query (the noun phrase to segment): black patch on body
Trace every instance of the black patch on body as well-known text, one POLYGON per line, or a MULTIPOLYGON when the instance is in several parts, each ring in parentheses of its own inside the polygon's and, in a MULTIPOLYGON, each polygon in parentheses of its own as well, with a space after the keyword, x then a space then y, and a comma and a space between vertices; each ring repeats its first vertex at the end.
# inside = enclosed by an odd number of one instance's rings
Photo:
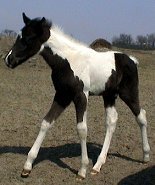
POLYGON ((118 92, 118 73, 114 70, 112 68, 112 73, 110 77, 109 78, 109 79, 105 85, 105 90, 102 95, 103 95, 104 101, 104 106, 106 107, 110 106, 110 107, 115 105, 115 99, 117 98, 118 92))
POLYGON ((125 102, 136 116, 140 113, 139 99, 138 86, 138 76, 137 65, 125 54, 119 53, 115 53, 115 59, 116 71, 112 69, 112 73, 107 83, 106 84, 105 90, 103 93, 104 102, 106 107, 108 106, 112 106, 115 104, 115 100, 117 97, 117 95, 119 95, 121 99, 125 102))
POLYGON ((138 87, 139 83, 137 66, 134 62, 134 61, 130 59, 127 55, 123 54, 116 53, 115 55, 116 65, 116 69, 120 74, 121 73, 122 73, 121 78, 122 78, 119 85, 119 95, 122 100, 127 104, 132 111, 135 116, 139 115, 140 111, 139 98, 139 91, 138 87), (118 71, 122 71, 123 72, 120 72, 118 71))
POLYGON ((70 101, 74 101, 75 105, 75 107, 78 107, 77 110, 78 111, 82 112, 82 116, 83 114, 83 113, 86 109, 86 98, 83 92, 84 85, 82 81, 76 76, 74 76, 74 72, 73 72, 67 59, 64 59, 59 56, 56 53, 55 56, 49 47, 45 47, 41 54, 47 63, 51 68, 52 70, 52 76, 51 74, 52 79, 56 92, 56 94, 54 100, 60 105, 65 108, 66 107, 72 102, 70 101))

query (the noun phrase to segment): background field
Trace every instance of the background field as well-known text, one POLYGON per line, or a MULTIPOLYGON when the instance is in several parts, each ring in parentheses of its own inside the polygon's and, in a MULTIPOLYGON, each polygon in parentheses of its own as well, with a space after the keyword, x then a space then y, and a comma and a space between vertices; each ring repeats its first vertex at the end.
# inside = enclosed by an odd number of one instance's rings
POLYGON ((71 103, 69 107, 58 120, 53 128, 49 131, 40 151, 29 178, 25 179, 21 178, 20 175, 29 150, 37 136, 42 119, 48 110, 50 106, 55 92, 50 77, 51 71, 45 63, 40 57, 34 57, 26 63, 13 70, 9 69, 4 65, 3 58, 13 41, 1 39, 0 42, 0 129, 0 185, 52 185, 60 185, 64 184, 71 185, 77 184, 100 185, 151 185, 155 184, 155 94, 155 52, 149 51, 138 51, 124 50, 124 53, 131 54, 139 59, 140 98, 142 107, 147 111, 148 125, 148 133, 151 150, 151 161, 147 164, 142 163, 141 137, 139 128, 132 114, 125 104, 118 99, 117 102, 117 108, 119 115, 119 119, 117 124, 117 128, 112 141, 106 163, 102 168, 101 173, 96 176, 91 176, 90 171, 100 151, 105 135, 103 102, 101 97, 92 97, 89 99, 88 122, 88 150, 90 162, 87 177, 85 180, 80 183, 75 180, 76 174, 80 164, 80 149, 79 140, 77 136, 74 107, 71 103))

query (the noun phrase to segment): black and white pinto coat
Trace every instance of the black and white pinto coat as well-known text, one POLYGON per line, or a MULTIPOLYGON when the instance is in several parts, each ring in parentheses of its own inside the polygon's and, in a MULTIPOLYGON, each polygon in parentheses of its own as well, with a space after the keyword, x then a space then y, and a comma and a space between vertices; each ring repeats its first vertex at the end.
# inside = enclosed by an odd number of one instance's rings
POLYGON ((81 144, 81 166, 78 173, 78 178, 80 179, 85 178, 87 167, 89 162, 87 152, 86 137, 87 139, 87 113, 88 95, 99 95, 103 97, 106 116, 106 134, 104 143, 100 154, 92 170, 91 174, 96 174, 100 172, 101 166, 105 163, 112 136, 115 129, 118 116, 115 106, 115 101, 118 96, 126 103, 133 113, 141 129, 144 160, 145 162, 149 161, 149 153, 150 149, 147 137, 147 126, 146 113, 144 109, 140 108, 138 90, 138 84, 137 59, 117 51, 97 52, 90 48, 84 44, 77 41, 63 33, 63 31, 56 26, 51 25, 45 18, 39 19, 30 19, 23 13, 23 18, 25 25, 18 36, 14 45, 6 57, 5 61, 8 67, 14 68, 15 67, 22 63, 35 54, 38 53, 43 57, 52 70, 52 79, 56 91, 52 105, 49 111, 43 120, 39 134, 35 142, 30 151, 22 173, 22 177, 27 177, 31 171, 33 162, 37 156, 42 142, 48 130, 55 122, 58 117, 71 102, 73 101, 75 105, 77 121, 77 129, 81 144))

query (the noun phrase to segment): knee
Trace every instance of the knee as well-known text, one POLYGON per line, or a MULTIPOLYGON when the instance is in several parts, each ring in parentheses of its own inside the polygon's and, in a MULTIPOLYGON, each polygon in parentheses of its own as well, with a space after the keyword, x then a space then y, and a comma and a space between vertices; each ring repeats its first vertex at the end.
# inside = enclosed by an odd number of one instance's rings
POLYGON ((42 121, 41 128, 42 131, 46 131, 51 127, 53 123, 50 124, 49 122, 44 119, 44 120, 42 121))
POLYGON ((85 122, 80 122, 82 123, 78 123, 77 126, 78 133, 80 138, 85 139, 87 136, 87 126, 85 122))
POLYGON ((139 114, 136 118, 137 121, 140 126, 147 126, 146 113, 147 112, 143 109, 141 109, 139 114))
POLYGON ((106 109, 106 116, 107 114, 106 123, 107 127, 109 127, 112 132, 114 132, 116 127, 116 123, 118 119, 118 114, 115 108, 114 107, 110 107, 106 109))

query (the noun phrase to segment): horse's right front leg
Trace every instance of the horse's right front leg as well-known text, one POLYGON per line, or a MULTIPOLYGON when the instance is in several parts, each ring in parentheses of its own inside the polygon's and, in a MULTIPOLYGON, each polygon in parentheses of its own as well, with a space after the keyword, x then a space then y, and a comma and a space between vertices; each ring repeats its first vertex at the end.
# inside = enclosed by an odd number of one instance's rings
POLYGON ((63 112, 64 108, 61 106, 55 101, 53 101, 51 108, 43 120, 41 126, 39 133, 36 140, 33 145, 30 151, 29 151, 27 159, 25 163, 24 168, 21 174, 22 177, 28 177, 32 169, 32 165, 37 156, 42 143, 44 139, 49 128, 53 125, 55 121, 62 112, 63 112))

